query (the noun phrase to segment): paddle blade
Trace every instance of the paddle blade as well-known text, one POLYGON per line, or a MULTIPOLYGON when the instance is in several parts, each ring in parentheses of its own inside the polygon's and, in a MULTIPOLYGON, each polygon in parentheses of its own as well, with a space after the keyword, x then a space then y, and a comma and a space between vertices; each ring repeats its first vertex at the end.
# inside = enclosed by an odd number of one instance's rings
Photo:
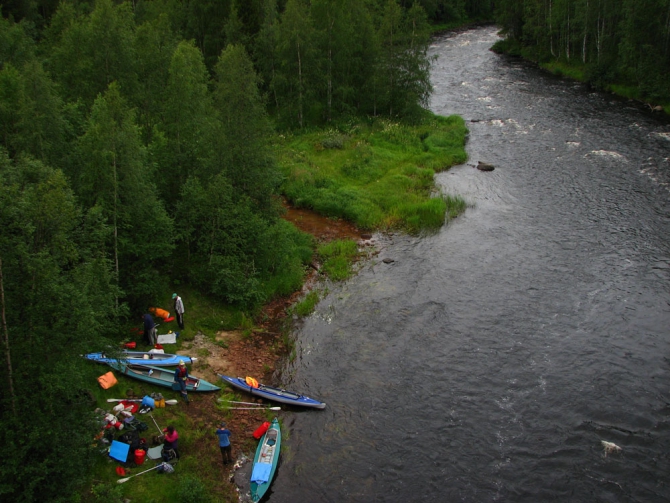
POLYGON ((176 405, 178 404, 178 400, 174 399, 169 399, 171 400, 167 400, 164 402, 168 405, 176 405))
POLYGON ((129 477, 121 479, 120 479, 116 482, 119 484, 121 484, 126 482, 131 478, 129 477))

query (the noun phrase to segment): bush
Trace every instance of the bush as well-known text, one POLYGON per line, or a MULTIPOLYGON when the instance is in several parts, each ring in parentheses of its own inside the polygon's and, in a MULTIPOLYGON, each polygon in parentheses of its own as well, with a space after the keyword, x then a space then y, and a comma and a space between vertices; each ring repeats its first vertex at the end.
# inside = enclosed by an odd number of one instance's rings
POLYGON ((210 503, 211 499, 208 493, 207 488, 203 482, 193 476, 187 475, 180 478, 178 487, 177 488, 177 501, 184 503, 210 503))

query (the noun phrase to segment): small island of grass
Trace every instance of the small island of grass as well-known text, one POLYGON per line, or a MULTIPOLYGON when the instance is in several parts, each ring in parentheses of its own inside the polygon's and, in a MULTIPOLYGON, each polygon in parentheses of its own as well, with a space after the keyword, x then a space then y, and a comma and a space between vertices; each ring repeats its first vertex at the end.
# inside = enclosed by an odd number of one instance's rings
POLYGON ((434 174, 466 161, 465 142, 468 131, 462 118, 457 116, 443 117, 426 112, 422 122, 412 125, 381 118, 370 119, 366 122, 358 121, 328 129, 313 130, 296 134, 284 134, 277 137, 279 162, 285 178, 282 189, 286 197, 294 206, 309 208, 325 216, 346 219, 363 229, 378 230, 400 230, 414 234, 439 229, 447 218, 452 218, 464 211, 466 204, 461 198, 440 194, 435 185, 434 174))

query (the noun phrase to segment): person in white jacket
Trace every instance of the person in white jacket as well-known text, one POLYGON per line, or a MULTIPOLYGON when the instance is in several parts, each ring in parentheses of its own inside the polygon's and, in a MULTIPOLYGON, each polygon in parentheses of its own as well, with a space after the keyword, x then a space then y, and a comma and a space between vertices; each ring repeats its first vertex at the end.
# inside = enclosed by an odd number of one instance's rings
POLYGON ((180 329, 184 329, 184 321, 183 317, 184 311, 184 306, 181 297, 176 294, 178 293, 173 293, 172 298, 174 301, 174 307, 178 324, 180 329))

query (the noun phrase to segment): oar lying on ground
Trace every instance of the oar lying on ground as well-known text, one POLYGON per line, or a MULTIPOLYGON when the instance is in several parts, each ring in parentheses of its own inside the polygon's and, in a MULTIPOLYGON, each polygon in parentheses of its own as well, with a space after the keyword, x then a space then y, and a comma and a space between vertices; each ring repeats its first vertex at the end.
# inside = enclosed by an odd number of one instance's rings
MULTIPOLYGON (((106 402, 121 402, 125 401, 130 402, 142 402, 142 399, 119 399, 111 398, 106 400, 108 401, 106 402)), ((178 400, 174 399, 169 399, 171 400, 165 400, 166 405, 176 405, 178 404, 178 400)))
POLYGON ((263 403, 249 402, 236 401, 228 400, 221 398, 218 399, 219 402, 233 403, 238 404, 252 405, 260 407, 266 407, 267 405, 263 403))
POLYGON ((269 410, 276 411, 281 410, 281 407, 228 407, 227 410, 269 410))
POLYGON ((156 469, 161 467, 164 464, 162 463, 152 468, 128 477, 121 479, 118 480, 117 483, 120 484, 127 482, 128 480, 132 478, 156 469))

